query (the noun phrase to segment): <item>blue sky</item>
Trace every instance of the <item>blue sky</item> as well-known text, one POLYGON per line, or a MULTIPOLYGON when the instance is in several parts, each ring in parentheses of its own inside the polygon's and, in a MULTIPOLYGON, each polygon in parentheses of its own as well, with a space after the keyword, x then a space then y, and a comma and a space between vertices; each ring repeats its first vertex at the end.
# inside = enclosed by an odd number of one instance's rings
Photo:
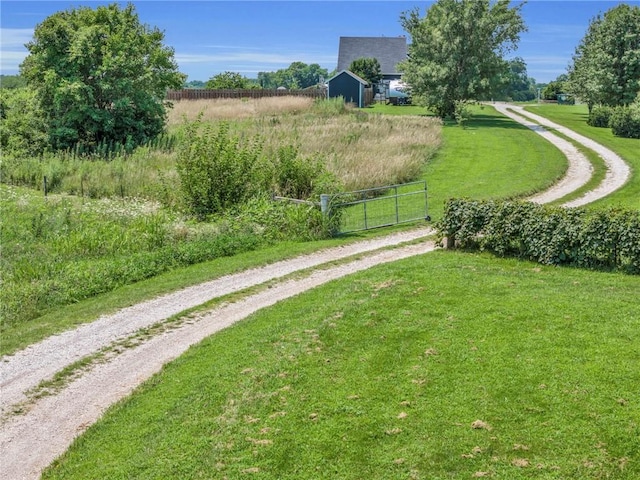
MULTIPOLYGON (((160 28, 165 34, 165 44, 174 48, 180 71, 188 75, 188 80, 206 80, 223 71, 237 72, 254 79, 259 71, 274 71, 289 66, 292 62, 317 63, 331 72, 337 66, 339 36, 390 36, 407 35, 398 21, 402 12, 418 8, 422 17, 433 2, 396 0, 376 1, 211 1, 142 0, 132 1, 142 23, 160 28)), ((529 0, 523 7, 522 14, 529 31, 522 35, 518 50, 510 55, 522 57, 527 64, 528 75, 545 84, 565 72, 576 47, 585 34, 591 19, 621 3, 640 6, 640 0, 611 1, 593 0, 529 0)), ((94 6, 113 3, 113 1, 1 1, 0 8, 0 74, 18 74, 19 65, 27 54, 24 44, 32 38, 34 27, 55 12, 81 6, 94 6)), ((516 0, 511 5, 522 3, 516 0)))

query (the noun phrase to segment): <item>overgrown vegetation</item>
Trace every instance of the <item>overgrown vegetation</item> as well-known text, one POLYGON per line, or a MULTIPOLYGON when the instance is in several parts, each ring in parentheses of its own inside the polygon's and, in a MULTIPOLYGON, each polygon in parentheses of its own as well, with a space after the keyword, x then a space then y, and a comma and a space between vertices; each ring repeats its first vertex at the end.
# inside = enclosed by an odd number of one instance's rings
POLYGON ((439 222, 438 227, 441 237, 447 237, 449 241, 463 248, 486 250, 501 255, 509 255, 550 265, 562 265, 605 270, 617 270, 640 275, 640 211, 625 209, 601 209, 597 210, 582 208, 571 209, 541 205, 529 202, 482 201, 463 199, 452 199, 447 202, 443 216, 439 222))
MULTIPOLYGON (((7 152, 0 166, 3 183, 28 187, 36 191, 3 186, 2 206, 3 288, 0 294, 3 329, 41 315, 46 309, 66 305, 180 267, 286 240, 306 240, 326 237, 334 228, 314 204, 322 193, 330 193, 350 184, 379 182, 418 177, 426 159, 438 148, 439 123, 426 118, 393 119, 357 114, 335 101, 320 104, 291 102, 291 106, 280 104, 246 120, 242 118, 205 119, 207 113, 172 127, 172 133, 132 152, 108 150, 101 156, 83 154, 77 150, 34 157, 16 150, 7 152), (276 203, 270 199, 272 194, 310 200, 311 204, 276 203), (386 142, 389 154, 376 163, 370 156, 373 148, 381 150, 386 142), (412 130, 416 132, 412 142, 403 143, 403 136, 412 130), (40 193, 46 180, 47 197, 40 193), (336 158, 345 154, 340 165, 336 158)), ((277 103, 253 101, 253 108, 277 103)), ((236 107, 251 103, 235 100, 236 107)))

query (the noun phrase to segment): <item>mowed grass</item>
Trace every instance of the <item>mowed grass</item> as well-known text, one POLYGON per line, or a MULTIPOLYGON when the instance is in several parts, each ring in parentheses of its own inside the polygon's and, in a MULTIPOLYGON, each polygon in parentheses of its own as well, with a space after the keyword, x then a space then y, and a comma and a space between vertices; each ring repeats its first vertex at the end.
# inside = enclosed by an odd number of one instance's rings
MULTIPOLYGON (((179 270, 185 264, 212 259, 217 225, 195 224, 184 218, 175 207, 179 190, 171 151, 153 152, 143 149, 130 157, 91 162, 53 157, 42 160, 25 161, 23 170, 40 169, 51 179, 56 178, 59 191, 44 199, 41 192, 8 188, 2 202, 3 290, 0 299, 4 308, 0 352, 4 354, 98 316, 101 304, 106 311, 144 299, 125 286, 144 280, 144 290, 151 296, 181 286, 173 279, 169 288, 162 276, 155 287, 152 277, 170 271, 174 278, 185 278, 183 287, 197 281, 179 270), (111 205, 106 211, 93 212, 93 205, 111 205), (82 303, 89 295, 92 299, 88 311, 82 303), (107 200, 77 196, 90 193, 107 200)), ((178 135, 183 116, 195 119, 201 110, 207 122, 230 121, 236 134, 263 137, 267 148, 296 144, 302 156, 322 158, 349 188, 372 187, 424 177, 427 181, 429 214, 434 221, 440 217, 445 198, 463 196, 495 197, 525 194, 553 181, 564 167, 564 159, 543 140, 509 120, 498 116, 491 108, 479 109, 466 129, 425 116, 423 108, 378 106, 361 111, 338 110, 335 104, 314 104, 308 99, 285 98, 260 102, 239 101, 178 103, 169 120, 174 133, 178 135), (386 114, 400 112, 401 117, 386 114)), ((289 244, 278 251, 302 252, 319 248, 319 244, 289 244)), ((261 247, 258 237, 246 238, 248 245, 237 252, 261 247)), ((410 197, 409 206, 424 209, 423 197, 410 197)), ((400 218, 408 216, 405 209, 398 213, 400 218)), ((267 254, 272 262, 277 254, 267 254)), ((397 214, 392 204, 391 217, 397 214)))
MULTIPOLYGON (((522 198, 548 188, 561 178, 568 166, 566 158, 557 148, 527 128, 500 114, 489 106, 474 106, 472 110, 472 116, 464 128, 451 121, 443 123, 442 144, 435 156, 426 163, 422 176, 428 182, 429 212, 433 219, 441 218, 444 202, 450 198, 466 197, 481 199, 522 198)), ((397 115, 427 113, 424 108, 412 106, 396 106, 376 105, 371 111, 397 115)))
POLYGON ((586 105, 567 106, 563 105, 538 105, 526 107, 526 110, 545 117, 557 123, 573 130, 595 141, 612 150, 619 155, 630 165, 632 172, 631 178, 622 188, 610 195, 594 203, 595 206, 623 206, 631 208, 640 208, 640 140, 624 138, 614 136, 610 128, 602 128, 592 127, 587 124, 588 114, 588 109, 586 105))
POLYGON ((640 477, 640 368, 640 323, 639 278, 629 276, 549 267, 480 255, 441 251, 372 269, 326 285, 265 310, 202 342, 148 381, 130 397, 116 405, 43 474, 45 479, 131 478, 180 479, 209 478, 314 479, 321 478, 428 479, 488 477, 507 479, 634 479, 640 477))

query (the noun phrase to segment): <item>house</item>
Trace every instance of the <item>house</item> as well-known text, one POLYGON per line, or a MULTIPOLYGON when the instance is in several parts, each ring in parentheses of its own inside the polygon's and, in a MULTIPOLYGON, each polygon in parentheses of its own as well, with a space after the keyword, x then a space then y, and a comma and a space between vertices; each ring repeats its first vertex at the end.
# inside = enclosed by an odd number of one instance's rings
POLYGON ((345 102, 354 103, 357 107, 362 108, 367 105, 366 94, 367 81, 352 72, 348 70, 342 70, 327 81, 327 94, 328 98, 343 97, 345 102))
POLYGON ((406 37, 400 36, 398 37, 340 37, 338 59, 337 71, 341 72, 348 69, 353 61, 360 58, 376 58, 380 64, 383 76, 383 80, 397 80, 401 78, 401 74, 398 70, 398 64, 402 61, 407 59, 407 46, 406 37))

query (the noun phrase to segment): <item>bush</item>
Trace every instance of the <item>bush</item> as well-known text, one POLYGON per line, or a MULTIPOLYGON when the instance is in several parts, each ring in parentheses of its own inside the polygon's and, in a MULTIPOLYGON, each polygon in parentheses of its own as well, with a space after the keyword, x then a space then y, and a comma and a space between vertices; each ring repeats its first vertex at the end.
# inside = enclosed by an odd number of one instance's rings
POLYGON ((0 89, 0 146, 4 157, 9 156, 20 158, 40 155, 47 149, 48 141, 47 126, 45 122, 45 117, 39 106, 36 92, 26 88, 16 89, 0 89))
POLYGON ((571 209, 541 205, 529 202, 505 202, 452 199, 447 202, 443 217, 437 224, 441 238, 455 239, 455 244, 463 248, 485 250, 504 256, 513 256, 552 265, 564 265, 605 270, 617 270, 640 275, 640 212, 635 210, 611 209, 603 210, 571 209))
POLYGON ((211 125, 204 126, 199 119, 186 126, 184 137, 177 150, 177 160, 176 165, 187 210, 199 219, 204 219, 212 215, 219 214, 232 207, 246 201, 252 196, 268 190, 272 176, 272 166, 265 162, 262 153, 262 145, 259 139, 242 142, 238 136, 234 137, 229 134, 229 127, 227 123, 221 123, 215 131, 211 125))
POLYGON ((588 125, 595 127, 600 127, 605 128, 610 126, 610 119, 613 112, 613 108, 608 106, 595 106, 591 112, 587 121, 588 125))
POLYGON ((618 107, 612 113, 610 121, 610 126, 614 135, 626 138, 633 138, 640 139, 640 106, 634 104, 630 106, 618 107))
POLYGON ((337 183, 335 176, 328 172, 324 163, 317 158, 301 158, 297 149, 293 145, 279 148, 275 160, 275 187, 277 195, 297 199, 306 199, 334 190, 337 183))

